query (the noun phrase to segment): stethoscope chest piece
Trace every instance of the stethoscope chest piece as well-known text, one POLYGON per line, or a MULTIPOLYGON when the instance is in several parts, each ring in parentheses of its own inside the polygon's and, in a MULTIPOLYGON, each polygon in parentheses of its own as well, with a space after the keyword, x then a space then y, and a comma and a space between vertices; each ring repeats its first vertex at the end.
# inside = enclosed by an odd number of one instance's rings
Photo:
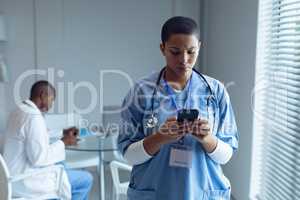
POLYGON ((153 128, 157 126, 158 122, 158 118, 153 114, 151 114, 151 115, 146 121, 146 128, 153 128))

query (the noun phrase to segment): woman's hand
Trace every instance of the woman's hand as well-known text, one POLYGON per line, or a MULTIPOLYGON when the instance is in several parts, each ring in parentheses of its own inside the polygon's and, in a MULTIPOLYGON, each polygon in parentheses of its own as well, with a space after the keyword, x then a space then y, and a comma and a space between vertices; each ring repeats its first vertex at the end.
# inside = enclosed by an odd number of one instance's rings
POLYGON ((216 137, 212 135, 212 131, 209 124, 207 120, 203 120, 197 119, 199 120, 195 120, 192 125, 191 128, 192 135, 196 137, 198 141, 199 141, 207 152, 209 152, 209 153, 214 151, 217 145, 217 139, 216 137))
POLYGON ((157 134, 160 135, 161 140, 163 143, 164 144, 176 141, 183 137, 184 135, 188 133, 189 129, 189 125, 186 123, 178 123, 176 117, 171 117, 170 119, 169 117, 163 125, 162 124, 157 134))
POLYGON ((198 119, 196 120, 195 120, 191 126, 191 130, 192 134, 193 135, 202 143, 208 135, 211 135, 211 130, 209 124, 207 120, 202 120, 198 119))
POLYGON ((179 124, 176 119, 176 117, 172 117, 167 119, 165 123, 161 126, 158 132, 145 138, 143 143, 145 151, 150 155, 153 155, 159 151, 162 145, 179 140, 182 137, 189 132, 189 127, 187 123, 183 123, 179 124))

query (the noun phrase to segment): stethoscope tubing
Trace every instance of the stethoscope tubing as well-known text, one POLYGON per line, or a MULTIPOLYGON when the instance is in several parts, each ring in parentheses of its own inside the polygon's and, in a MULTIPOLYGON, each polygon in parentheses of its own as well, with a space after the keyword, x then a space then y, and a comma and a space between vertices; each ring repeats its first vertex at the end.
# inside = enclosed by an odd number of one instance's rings
MULTIPOLYGON (((151 101, 151 112, 153 115, 154 111, 154 101, 155 97, 157 94, 157 92, 159 85, 160 82, 164 72, 165 72, 166 68, 165 66, 159 73, 159 75, 156 81, 155 87, 152 94, 151 101)), ((207 107, 209 103, 209 99, 214 97, 214 93, 213 93, 212 89, 209 84, 205 77, 199 72, 195 69, 193 67, 193 71, 197 73, 203 80, 205 82, 210 93, 209 97, 207 99, 207 107)))

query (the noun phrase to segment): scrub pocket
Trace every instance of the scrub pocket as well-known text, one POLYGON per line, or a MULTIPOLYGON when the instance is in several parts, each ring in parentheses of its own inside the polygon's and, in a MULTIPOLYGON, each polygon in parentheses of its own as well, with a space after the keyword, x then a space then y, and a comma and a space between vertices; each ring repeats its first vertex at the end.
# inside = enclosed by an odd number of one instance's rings
POLYGON ((127 196, 128 200, 155 200, 155 191, 153 190, 142 190, 134 189, 130 186, 128 187, 127 196))
POLYGON ((228 190, 208 190, 204 191, 204 193, 203 200, 230 200, 230 189, 226 189, 228 190))

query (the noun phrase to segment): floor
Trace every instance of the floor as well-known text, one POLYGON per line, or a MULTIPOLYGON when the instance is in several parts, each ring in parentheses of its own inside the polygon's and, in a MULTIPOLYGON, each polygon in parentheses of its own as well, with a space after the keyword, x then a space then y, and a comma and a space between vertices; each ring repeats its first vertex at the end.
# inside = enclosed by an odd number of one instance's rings
MULTIPOLYGON (((113 185, 110 171, 108 167, 106 167, 105 170, 105 191, 105 200, 114 200, 115 198, 113 194, 113 185)), ((99 200, 99 180, 96 168, 88 168, 87 170, 91 172, 93 174, 94 180, 93 187, 90 195, 89 200, 99 200)), ((129 176, 129 174, 125 172, 121 173, 121 180, 128 180, 129 176)), ((126 200, 126 195, 120 197, 120 200, 126 200)))

